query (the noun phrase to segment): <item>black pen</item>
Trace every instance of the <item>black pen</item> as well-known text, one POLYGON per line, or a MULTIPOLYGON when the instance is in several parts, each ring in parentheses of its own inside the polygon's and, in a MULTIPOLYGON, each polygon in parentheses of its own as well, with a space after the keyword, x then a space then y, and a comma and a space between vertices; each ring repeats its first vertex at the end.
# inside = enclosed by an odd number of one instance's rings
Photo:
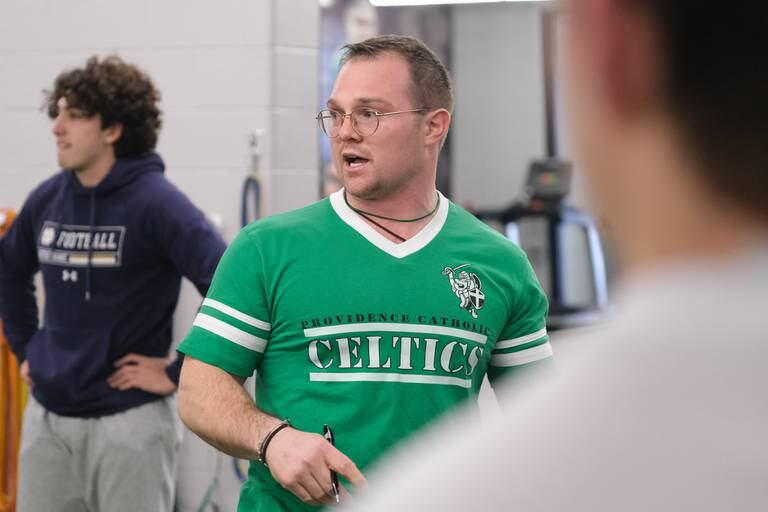
MULTIPOLYGON (((336 503, 340 503, 339 489, 338 474, 333 470, 331 470, 330 473, 334 495, 336 503)), ((334 438, 333 433, 329 426, 326 423, 323 428, 324 438, 333 446, 335 446, 334 438)))

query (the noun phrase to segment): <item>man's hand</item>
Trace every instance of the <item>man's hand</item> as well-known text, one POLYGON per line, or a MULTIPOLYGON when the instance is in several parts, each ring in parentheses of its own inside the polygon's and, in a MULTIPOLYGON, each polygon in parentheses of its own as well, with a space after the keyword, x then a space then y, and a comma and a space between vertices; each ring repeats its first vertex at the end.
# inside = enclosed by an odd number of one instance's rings
MULTIPOLYGON (((357 488, 367 488, 367 480, 351 460, 319 435, 299 431, 292 428, 286 428, 276 434, 269 445, 266 454, 266 461, 275 480, 305 502, 314 505, 329 504, 334 502, 330 471, 335 470, 339 476, 343 476, 357 488)), ((341 485, 339 490, 343 498, 350 496, 341 485)))
POLYGON ((165 369, 170 363, 168 358, 149 357, 131 353, 118 360, 115 364, 119 369, 107 378, 107 383, 115 389, 126 390, 134 388, 161 395, 167 395, 175 392, 176 386, 166 374, 165 369))
POLYGON ((34 384, 29 373, 29 364, 27 360, 20 364, 19 370, 21 379, 31 388, 34 384))

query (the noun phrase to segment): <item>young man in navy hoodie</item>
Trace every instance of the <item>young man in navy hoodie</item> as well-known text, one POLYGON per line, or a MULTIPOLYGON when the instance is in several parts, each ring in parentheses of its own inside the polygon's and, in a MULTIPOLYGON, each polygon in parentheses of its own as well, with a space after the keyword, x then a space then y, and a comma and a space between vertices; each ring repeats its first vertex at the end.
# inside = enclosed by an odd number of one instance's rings
POLYGON ((198 209, 163 176, 164 163, 154 151, 161 122, 158 92, 147 75, 115 56, 89 59, 85 67, 62 73, 45 96, 61 170, 31 192, 11 230, 0 241, 0 311, 6 334, 32 392, 25 415, 20 454, 18 511, 170 511, 173 505, 175 462, 180 426, 169 398, 176 388, 181 360, 169 363, 172 323, 182 276, 189 278, 204 296, 226 245, 198 209), (40 328, 32 278, 40 270, 46 297, 43 324, 40 328))

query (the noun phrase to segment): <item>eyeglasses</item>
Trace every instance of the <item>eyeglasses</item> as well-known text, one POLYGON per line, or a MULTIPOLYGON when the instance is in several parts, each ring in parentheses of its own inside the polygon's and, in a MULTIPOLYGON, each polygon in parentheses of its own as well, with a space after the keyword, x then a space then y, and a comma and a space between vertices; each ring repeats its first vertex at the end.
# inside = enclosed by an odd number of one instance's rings
POLYGON ((337 138, 346 117, 350 117, 353 130, 359 135, 364 137, 373 135, 379 127, 379 119, 382 117, 405 113, 418 112, 422 112, 429 109, 423 106, 423 108, 389 112, 380 112, 370 108, 358 108, 347 114, 333 110, 323 110, 317 114, 316 119, 323 132, 330 138, 337 138))

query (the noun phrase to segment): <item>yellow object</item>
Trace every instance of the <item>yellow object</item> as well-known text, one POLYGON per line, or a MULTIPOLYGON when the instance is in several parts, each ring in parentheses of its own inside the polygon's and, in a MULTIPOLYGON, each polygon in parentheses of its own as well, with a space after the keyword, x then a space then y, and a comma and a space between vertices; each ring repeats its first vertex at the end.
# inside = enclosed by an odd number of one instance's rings
MULTIPOLYGON (((20 443, 22 418, 27 396, 27 389, 20 377, 18 364, 2 332, 2 321, 0 321, 0 512, 11 512, 15 511, 18 455, 20 443)), ((0 209, 0 237, 8 230, 15 216, 12 211, 0 209)))

